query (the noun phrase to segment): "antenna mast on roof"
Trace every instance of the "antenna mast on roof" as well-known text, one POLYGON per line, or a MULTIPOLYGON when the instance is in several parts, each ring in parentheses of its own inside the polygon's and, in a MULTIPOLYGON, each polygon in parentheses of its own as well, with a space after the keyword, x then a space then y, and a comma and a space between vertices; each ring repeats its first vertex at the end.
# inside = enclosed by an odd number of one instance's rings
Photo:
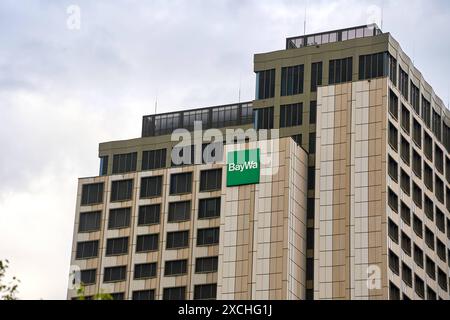
POLYGON ((239 83, 238 98, 238 102, 240 105, 241 99, 241 73, 239 79, 239 83))
POLYGON ((157 113, 157 109, 158 101, 158 97, 156 94, 155 105, 155 112, 154 110, 156 116, 157 113))
POLYGON ((381 32, 383 31, 383 22, 384 18, 383 20, 384 16, 384 0, 382 1, 381 10, 381 20, 380 24, 381 32))
POLYGON ((304 13, 304 35, 306 35, 306 31, 307 15, 307 9, 308 1, 306 1, 304 13))

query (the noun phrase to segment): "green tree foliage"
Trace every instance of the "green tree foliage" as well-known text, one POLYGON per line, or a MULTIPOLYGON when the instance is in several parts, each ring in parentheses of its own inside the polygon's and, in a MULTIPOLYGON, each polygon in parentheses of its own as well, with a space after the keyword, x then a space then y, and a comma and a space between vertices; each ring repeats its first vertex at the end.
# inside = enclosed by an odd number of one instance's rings
MULTIPOLYGON (((113 300, 113 298, 110 294, 101 292, 96 294, 95 294, 92 299, 93 300, 113 300)), ((77 300, 87 300, 86 296, 85 295, 85 288, 83 284, 81 284, 79 288, 77 290, 77 300)))
POLYGON ((21 282, 15 277, 13 277, 11 281, 7 283, 4 283, 7 269, 9 268, 9 261, 5 259, 6 260, 0 260, 0 300, 17 300, 16 295, 18 291, 18 284, 21 282))

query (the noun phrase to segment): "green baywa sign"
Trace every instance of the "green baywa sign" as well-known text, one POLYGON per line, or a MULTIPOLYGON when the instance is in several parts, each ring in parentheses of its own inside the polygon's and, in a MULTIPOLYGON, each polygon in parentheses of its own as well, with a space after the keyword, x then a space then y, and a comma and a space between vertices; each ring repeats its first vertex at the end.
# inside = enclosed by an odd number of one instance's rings
POLYGON ((253 149, 249 150, 245 150, 228 152, 227 157, 227 187, 251 184, 255 184, 259 183, 260 179, 260 149, 253 149))

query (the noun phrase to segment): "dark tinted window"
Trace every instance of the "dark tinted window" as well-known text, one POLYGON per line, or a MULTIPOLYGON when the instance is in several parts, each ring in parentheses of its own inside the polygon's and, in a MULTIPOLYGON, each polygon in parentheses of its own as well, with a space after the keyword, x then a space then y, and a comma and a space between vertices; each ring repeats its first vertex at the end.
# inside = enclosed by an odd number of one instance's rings
POLYGON ((271 69, 269 70, 261 71, 257 72, 256 79, 257 79, 256 88, 256 99, 264 99, 273 98, 275 94, 275 69, 271 69))
POLYGON ((153 177, 146 177, 141 179, 141 181, 140 198, 144 198, 157 197, 161 196, 162 192, 162 176, 155 176, 153 177))
POLYGON ((81 281, 84 285, 88 285, 95 284, 96 282, 96 269, 90 269, 88 270, 82 270, 81 273, 81 281))
POLYGON ((101 216, 101 211, 96 211, 94 212, 84 212, 80 213, 79 229, 77 230, 80 232, 89 232, 96 231, 100 230, 101 216))
POLYGON ((121 238, 116 238, 108 239, 107 241, 106 252, 106 256, 115 255, 120 255, 127 254, 128 250, 128 246, 129 238, 127 237, 119 237, 121 238))
POLYGON ((114 174, 131 172, 136 171, 137 155, 136 151, 132 153, 122 154, 118 154, 113 156, 113 168, 112 173, 114 174))
POLYGON ((180 202, 175 202, 169 203, 168 222, 174 222, 185 221, 190 219, 191 203, 190 201, 182 201, 180 202))
POLYGON ((301 103, 294 103, 296 104, 283 105, 281 106, 280 113, 280 128, 302 125, 303 119, 303 104, 301 103))
POLYGON ((138 235, 137 237, 136 250, 137 253, 141 252, 145 252, 158 250, 159 238, 159 234, 149 234, 145 235, 138 235))
POLYGON ((303 93, 304 69, 304 65, 296 65, 298 66, 284 67, 282 68, 281 85, 281 96, 285 96, 294 95, 298 94, 303 93))
POLYGON ((216 256, 214 257, 206 257, 198 258, 196 259, 195 270, 196 273, 202 273, 217 272, 218 268, 218 257, 216 256))
POLYGON ((125 208, 111 209, 109 215, 108 227, 109 229, 113 229, 126 228, 130 226, 131 210, 130 206, 129 208, 125 208))
POLYGON ((385 51, 381 53, 377 53, 368 55, 363 55, 359 57, 359 80, 371 79, 374 78, 387 76, 389 69, 388 71, 389 66, 388 55, 385 51))
POLYGON ((135 264, 134 273, 134 279, 144 279, 156 277, 157 271, 157 263, 155 262, 153 263, 149 263, 135 264))
POLYGON ((200 192, 205 191, 220 190, 222 185, 222 169, 213 169, 215 170, 211 170, 201 171, 200 176, 200 192))
POLYGON ((352 77, 353 63, 352 57, 347 58, 334 60, 330 60, 329 65, 329 84, 335 84, 352 81, 352 77))
POLYGON ((317 90, 317 86, 321 86, 322 84, 322 72, 323 66, 322 62, 315 62, 317 63, 312 63, 311 68, 311 92, 316 92, 317 90))
POLYGON ((77 244, 76 255, 76 259, 84 259, 93 258, 98 256, 98 250, 99 242, 98 240, 94 240, 92 241, 78 242, 77 244))
POLYGON ((165 264, 164 275, 167 276, 175 276, 182 275, 187 273, 187 260, 175 260, 173 261, 166 261, 165 264))
POLYGON ((133 291, 132 298, 134 300, 155 300, 155 290, 153 289, 149 290, 143 290, 133 291))
POLYGON ((124 300, 125 294, 124 296, 124 292, 119 292, 121 293, 112 293, 110 294, 113 301, 114 300, 124 300))
POLYGON ((173 249, 184 248, 189 246, 189 231, 177 231, 173 232, 168 232, 167 235, 166 249, 173 249))
POLYGON ((198 229, 197 238, 197 244, 198 246, 207 245, 215 245, 219 243, 219 228, 208 228, 206 229, 198 229))
POLYGON ((270 108, 266 108, 254 109, 254 125, 257 130, 264 129, 272 129, 274 126, 274 108, 272 107, 268 107, 270 108))
POLYGON ((153 204, 155 205, 150 205, 140 206, 139 208, 138 225, 144 225, 159 224, 160 222, 160 208, 161 208, 160 204, 153 204))
POLYGON ((192 174, 193 173, 190 172, 186 173, 172 174, 170 180, 170 194, 175 194, 190 193, 192 189, 192 174))
POLYGON ((199 299, 203 300, 210 299, 216 299, 217 291, 217 284, 203 284, 201 285, 195 285, 194 288, 194 298, 195 300, 199 299))
POLYGON ((185 295, 186 289, 186 287, 174 287, 172 288, 164 288, 163 293, 163 300, 184 300, 186 299, 185 295))
POLYGON ((217 198, 213 198, 201 199, 200 198, 199 205, 198 219, 202 219, 219 217, 220 215, 221 198, 217 198))
POLYGON ((143 171, 148 170, 158 169, 166 167, 166 153, 167 153, 166 149, 160 149, 156 150, 144 151, 142 157, 142 169, 143 171))
POLYGON ((101 203, 103 202, 103 193, 104 183, 102 182, 103 183, 86 184, 82 186, 82 194, 81 205, 89 205, 101 203))
POLYGON ((104 282, 109 282, 124 281, 126 277, 126 266, 118 266, 114 267, 108 267, 104 269, 104 282))
POLYGON ((107 156, 101 156, 100 159, 100 170, 99 174, 100 176, 104 176, 107 175, 108 167, 108 161, 109 157, 107 156))
POLYGON ((309 123, 312 124, 316 124, 317 112, 317 101, 310 101, 310 116, 309 123))
POLYGON ((132 198, 133 185, 133 181, 134 180, 130 179, 129 180, 125 180, 113 181, 112 184, 111 197, 111 201, 122 201, 131 200, 132 198))
POLYGON ((405 99, 408 99, 408 95, 409 91, 408 92, 409 78, 407 72, 406 72, 400 67, 398 68, 400 69, 399 76, 399 88, 402 94, 405 99))

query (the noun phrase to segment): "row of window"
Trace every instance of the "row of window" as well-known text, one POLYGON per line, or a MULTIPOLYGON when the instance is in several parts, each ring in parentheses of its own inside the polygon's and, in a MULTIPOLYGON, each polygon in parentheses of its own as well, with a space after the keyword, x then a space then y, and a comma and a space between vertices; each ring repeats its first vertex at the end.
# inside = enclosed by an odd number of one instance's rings
MULTIPOLYGON (((200 172, 200 192, 208 192, 222 189, 222 169, 213 169, 211 170, 205 170, 200 172)), ((187 172, 183 173, 175 173, 170 175, 170 195, 190 193, 192 190, 192 172, 187 172)), ((128 179, 124 180, 117 180, 112 182, 110 200, 111 202, 132 200, 133 190, 133 179, 128 179)), ((104 183, 87 184, 83 185, 82 190, 81 205, 90 205, 102 203, 103 199, 104 183)), ((145 177, 141 179, 140 197, 145 198, 161 196, 162 190, 162 176, 156 176, 152 177, 145 177)))
MULTIPOLYGON (((176 249, 180 249, 189 247, 189 230, 179 231, 167 232, 166 247, 167 250, 176 249)), ((159 233, 152 234, 138 235, 136 243, 136 253, 150 252, 159 250, 159 233)), ((128 254, 129 246, 129 237, 121 237, 115 238, 107 239, 106 248, 106 256, 112 256, 128 254)), ((89 259, 98 257, 99 245, 99 240, 87 241, 77 242, 76 255, 76 259, 89 259)), ((219 242, 219 227, 213 228, 205 228, 197 230, 197 246, 206 246, 217 245, 219 242)))
MULTIPOLYGON (((400 259, 393 251, 389 250, 388 258, 389 260, 389 267, 392 272, 397 275, 400 276, 405 285, 414 289, 418 296, 425 299, 424 280, 420 278, 416 273, 413 280, 413 271, 406 263, 402 262, 400 267, 400 259)), ((432 259, 426 256, 425 269, 427 274, 431 279, 436 280, 439 286, 443 291, 447 292, 448 288, 448 281, 447 274, 437 266, 437 278, 436 275, 436 268, 435 264, 432 259)), ((391 299, 398 296, 395 294, 390 296, 391 299)), ((436 294, 432 295, 433 299, 436 299, 436 294)), ((420 258, 423 259, 423 256, 420 258)))
MULTIPOLYGON (((149 279, 157 277, 157 262, 153 262, 149 263, 134 264, 134 280, 140 280, 149 279)), ((195 273, 213 273, 218 271, 218 256, 208 256, 206 257, 195 258, 195 273)), ((178 276, 187 274, 188 260, 186 259, 179 260, 165 261, 164 276, 178 276)), ((103 281, 104 283, 122 281, 126 280, 126 266, 105 267, 103 281)), ((82 270, 80 274, 80 280, 85 285, 92 285, 96 283, 97 279, 97 269, 88 269, 86 270, 82 270)))
MULTIPOLYGON (((217 293, 217 284, 204 284, 194 285, 194 300, 211 300, 216 299, 217 293)), ((182 300, 186 299, 186 287, 172 287, 168 288, 164 288, 162 300, 182 300)), ((155 300, 155 289, 149 289, 147 290, 141 290, 133 291, 132 296, 132 300, 155 300)), ((125 292, 119 292, 110 294, 113 300, 124 300, 125 296, 125 292)), ((91 295, 85 298, 89 300, 93 298, 91 295)), ((74 300, 78 299, 75 296, 74 300)))
MULTIPOLYGON (((138 220, 138 226, 151 225, 160 223, 161 209, 161 204, 152 204, 150 205, 144 205, 139 207, 138 220)), ((108 229, 118 229, 130 227, 131 213, 132 207, 112 209, 109 212, 108 229)), ((220 217, 221 197, 214 198, 199 199, 198 219, 207 219, 220 217)), ((181 201, 169 203, 168 222, 178 222, 190 220, 191 212, 191 201, 181 201)), ((92 232, 99 231, 101 227, 101 211, 95 211, 91 212, 81 212, 80 216, 78 232, 92 232)))

